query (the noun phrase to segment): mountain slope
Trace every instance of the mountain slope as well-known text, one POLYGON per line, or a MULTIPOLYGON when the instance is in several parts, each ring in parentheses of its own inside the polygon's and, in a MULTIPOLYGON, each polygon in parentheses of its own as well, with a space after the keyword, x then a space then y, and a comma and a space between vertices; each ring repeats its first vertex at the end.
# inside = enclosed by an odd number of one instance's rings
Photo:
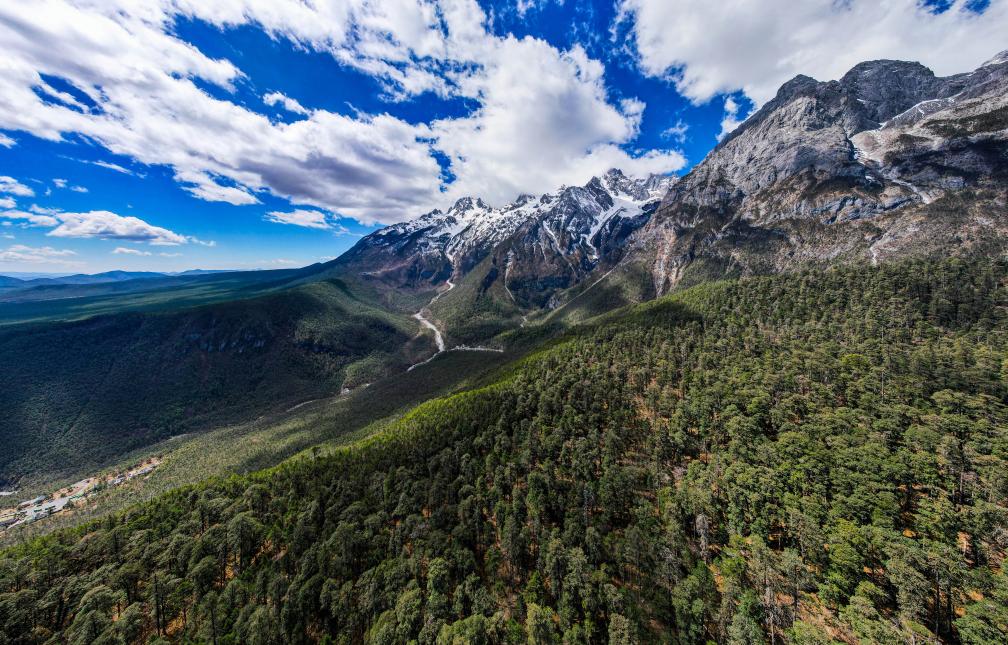
POLYGON ((0 629, 10 639, 30 643, 48 640, 281 642, 747 642, 935 642, 975 644, 1004 641, 1008 592, 1000 536, 1008 509, 1003 473, 1008 466, 1004 303, 1008 268, 1004 264, 947 262, 844 269, 710 284, 609 316, 520 363, 494 385, 422 405, 378 435, 324 456, 306 457, 255 476, 214 480, 170 493, 122 515, 10 549, 0 561, 0 629))
POLYGON ((492 208, 479 199, 463 198, 445 213, 435 211, 414 220, 382 229, 364 238, 332 264, 340 275, 359 274, 391 290, 443 290, 431 310, 452 337, 465 342, 481 341, 508 327, 516 326, 524 313, 551 305, 554 295, 579 283, 597 268, 612 266, 621 256, 628 237, 648 220, 676 177, 654 176, 644 179, 629 178, 616 168, 582 186, 571 186, 537 197, 524 195, 502 208, 492 208))
POLYGON ((336 279, 308 284, 255 297, 195 307, 177 307, 155 312, 122 312, 71 322, 18 325, 0 329, 0 409, 0 434, 6 446, 0 457, 0 483, 74 473, 86 465, 95 467, 122 454, 171 435, 253 417, 264 410, 356 387, 393 371, 400 371, 430 352, 430 340, 418 334, 415 320, 382 307, 370 291, 336 279))
POLYGON ((313 279, 323 279, 323 265, 314 265, 300 269, 233 272, 188 273, 171 276, 77 284, 45 284, 16 289, 0 293, 0 325, 49 320, 77 320, 101 314, 112 314, 126 311, 168 309, 246 298, 285 288, 313 279))
POLYGON ((857 65, 840 80, 822 83, 801 75, 784 85, 775 97, 721 143, 707 158, 669 191, 655 217, 635 237, 628 262, 636 262, 651 274, 650 294, 663 293, 676 286, 710 276, 764 273, 793 269, 804 264, 843 261, 880 261, 903 256, 1005 248, 1008 231, 1004 178, 1008 175, 1008 60, 1001 56, 971 73, 940 79, 920 64, 895 61, 872 61, 857 65))

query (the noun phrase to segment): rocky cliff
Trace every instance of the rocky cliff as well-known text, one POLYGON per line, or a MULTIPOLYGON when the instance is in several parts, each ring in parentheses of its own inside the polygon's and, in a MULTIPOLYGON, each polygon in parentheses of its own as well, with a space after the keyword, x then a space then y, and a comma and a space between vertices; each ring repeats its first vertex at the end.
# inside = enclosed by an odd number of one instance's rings
POLYGON ((821 82, 801 75, 783 85, 774 99, 763 106, 669 191, 654 217, 635 234, 626 262, 647 267, 655 294, 662 294, 691 276, 732 275, 781 271, 809 263, 848 260, 879 261, 908 254, 967 252, 978 246, 1003 245, 1008 231, 1004 182, 1008 168, 1008 56, 1001 55, 971 73, 941 78, 920 64, 888 60, 860 63, 837 81, 821 82))

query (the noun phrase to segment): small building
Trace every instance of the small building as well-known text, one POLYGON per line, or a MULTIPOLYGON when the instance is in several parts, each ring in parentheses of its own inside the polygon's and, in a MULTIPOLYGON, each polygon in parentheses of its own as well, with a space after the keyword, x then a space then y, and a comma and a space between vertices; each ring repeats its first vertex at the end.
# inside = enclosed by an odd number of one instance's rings
POLYGON ((43 502, 47 498, 44 496, 39 496, 34 499, 22 502, 18 506, 19 509, 23 509, 31 506, 35 506, 43 502))

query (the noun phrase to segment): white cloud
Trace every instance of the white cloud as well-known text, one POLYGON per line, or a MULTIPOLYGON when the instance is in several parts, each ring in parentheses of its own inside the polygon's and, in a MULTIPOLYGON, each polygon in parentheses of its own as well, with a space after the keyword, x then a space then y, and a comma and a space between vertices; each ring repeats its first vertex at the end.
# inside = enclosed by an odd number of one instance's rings
POLYGON ((83 193, 87 193, 88 189, 85 187, 77 185, 70 185, 67 179, 61 178, 53 178, 52 181, 53 185, 60 189, 68 189, 74 192, 83 193))
POLYGON ((680 119, 676 123, 663 131, 661 135, 665 138, 680 144, 684 143, 689 129, 689 124, 680 119))
POLYGON ((94 238, 146 242, 153 245, 178 245, 187 243, 190 239, 164 228, 152 225, 136 217, 120 215, 104 210, 79 213, 60 212, 55 215, 60 224, 46 234, 55 237, 94 238))
POLYGON ((9 148, 13 147, 17 142, 12 138, 0 132, 0 146, 4 147, 9 148))
POLYGON ((297 209, 291 212, 269 211, 264 219, 270 222, 293 225, 310 228, 323 229, 328 229, 333 226, 326 214, 319 211, 303 209, 297 209))
POLYGON ((13 195, 29 197, 34 196, 34 191, 29 187, 21 183, 17 180, 9 176, 0 176, 0 193, 13 194, 13 195))
POLYGON ((578 183, 615 165, 633 174, 674 171, 685 163, 675 150, 632 156, 622 148, 636 137, 644 105, 633 99, 611 104, 600 64, 577 47, 565 53, 535 38, 496 37, 486 31, 486 17, 475 0, 400 1, 340 0, 326 3, 181 0, 74 2, 67 0, 12 1, 0 3, 0 46, 6 61, 0 72, 0 129, 25 131, 53 141, 76 132, 118 154, 146 165, 168 165, 183 188, 198 198, 240 205, 257 203, 263 191, 368 223, 400 221, 465 194, 477 194, 499 203, 523 192, 551 191, 559 183, 578 183), (332 54, 340 62, 377 78, 389 100, 406 99, 427 91, 467 99, 477 107, 470 116, 414 125, 386 114, 342 114, 308 109, 273 93, 268 99, 307 117, 291 123, 273 122, 265 115, 222 98, 244 74, 229 61, 211 59, 173 34, 172 26, 179 13, 221 27, 250 23, 299 47, 332 54), (64 79, 99 107, 95 108, 44 86, 43 73, 64 79), (435 150, 447 156, 456 181, 443 187, 435 150), (217 86, 216 98, 200 87, 217 86))
POLYGON ((261 260, 254 264, 258 266, 267 266, 271 265, 276 266, 302 266, 306 264, 305 262, 290 259, 280 258, 267 260, 261 260))
POLYGON ((157 246, 170 246, 191 243, 212 247, 217 245, 212 241, 204 241, 192 236, 184 236, 162 227, 154 226, 134 216, 122 216, 106 210, 83 212, 64 212, 57 209, 42 207, 33 204, 28 211, 14 210, 0 211, 0 220, 23 222, 25 226, 34 226, 52 228, 47 234, 54 237, 114 239, 148 243, 157 246))
POLYGON ((175 178, 182 183, 183 189, 203 200, 229 203, 233 205, 244 205, 260 203, 258 199, 242 187, 222 185, 218 183, 207 173, 188 171, 177 172, 175 178))
POLYGON ((73 251, 64 249, 55 249, 49 246, 41 247, 33 247, 22 245, 14 245, 4 250, 0 250, 0 262, 47 263, 54 263, 66 265, 73 265, 78 264, 64 259, 77 254, 73 251))
POLYGON ((288 111, 297 114, 304 115, 308 115, 309 111, 301 105, 298 101, 279 92, 266 93, 262 98, 265 105, 273 106, 280 104, 288 111))
POLYGON ((180 257, 183 255, 180 253, 171 253, 161 252, 157 254, 160 257, 171 258, 180 257))
POLYGON ((726 136, 736 129, 744 120, 744 118, 739 118, 739 104, 731 97, 726 97, 724 104, 724 115, 721 122, 721 129, 716 139, 720 141, 726 136))
POLYGON ((671 78, 680 92, 695 102, 704 102, 718 94, 741 90, 759 105, 773 97, 780 84, 801 73, 823 80, 837 79, 860 61, 884 58, 920 61, 942 75, 972 70, 1003 48, 1008 30, 1008 0, 992 0, 982 15, 976 15, 969 0, 955 0, 947 11, 935 15, 918 0, 806 0, 737 0, 727 5, 706 0, 622 0, 621 13, 630 20, 642 68, 651 75, 671 78))
POLYGON ((49 214, 32 212, 28 212, 17 210, 9 210, 0 212, 0 219, 11 220, 21 220, 25 226, 31 226, 50 227, 59 225, 59 220, 49 214))
POLYGON ((66 157, 79 162, 100 167, 124 174, 133 175, 137 175, 137 173, 118 164, 102 160, 90 160, 68 157, 66 157))
POLYGON ((13 198, 9 197, 0 197, 0 208, 5 209, 12 209, 16 208, 16 202, 13 198))
POLYGON ((448 156, 458 180, 446 192, 453 198, 475 193, 498 205, 521 192, 536 193, 555 189, 560 184, 579 184, 611 167, 620 167, 634 176, 680 169, 686 162, 677 151, 661 151, 641 156, 631 156, 619 146, 636 138, 644 106, 639 100, 625 100, 617 107, 607 101, 602 64, 589 58, 579 46, 563 54, 540 40, 507 38, 487 42, 479 53, 482 68, 461 80, 461 93, 481 99, 482 106, 470 117, 438 121, 431 125, 438 147, 448 156))
POLYGON ((153 254, 148 251, 142 251, 142 250, 124 247, 117 247, 111 252, 114 254, 122 254, 140 256, 150 256, 153 254))

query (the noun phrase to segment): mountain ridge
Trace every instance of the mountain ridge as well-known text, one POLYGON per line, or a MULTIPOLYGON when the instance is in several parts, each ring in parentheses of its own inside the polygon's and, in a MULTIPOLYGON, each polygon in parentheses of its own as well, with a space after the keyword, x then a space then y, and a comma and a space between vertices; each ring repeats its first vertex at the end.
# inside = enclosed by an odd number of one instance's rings
POLYGON ((821 82, 801 76, 785 84, 776 96, 721 143, 667 194, 654 218, 635 235, 629 261, 645 267, 652 281, 650 297, 672 289, 698 264, 724 276, 785 271, 806 261, 878 261, 907 254, 963 250, 962 240, 979 243, 983 237, 1003 248, 1007 234, 1003 187, 996 179, 1008 171, 1008 121, 998 121, 984 138, 947 128, 922 140, 920 130, 943 118, 956 122, 971 119, 975 111, 998 113, 1008 96, 1008 65, 998 58, 972 72, 941 78, 920 64, 897 61, 871 61, 857 65, 838 81, 821 82), (904 117, 927 100, 941 105, 939 109, 904 117), (968 214, 987 209, 992 216, 980 223, 983 234, 977 234, 977 220, 968 214))
POLYGON ((429 288, 470 270, 517 233, 533 234, 536 228, 549 239, 528 240, 529 244, 539 244, 544 256, 548 253, 566 257, 580 251, 588 263, 597 262, 608 224, 616 217, 631 217, 648 202, 659 200, 664 190, 678 178, 655 175, 640 179, 627 178, 619 169, 611 169, 600 177, 595 177, 582 186, 562 186, 556 191, 538 196, 523 194, 513 201, 500 207, 491 207, 479 197, 462 197, 445 211, 435 210, 409 221, 385 227, 365 237, 333 262, 337 265, 360 270, 365 274, 399 287, 412 288, 429 288), (562 246, 558 235, 566 237, 562 246))
MULTIPOLYGON (((1008 171, 1008 120, 1003 113, 1008 97, 1008 50, 971 71, 940 78, 921 63, 895 60, 865 61, 854 66, 838 80, 820 81, 800 74, 782 85, 776 96, 747 119, 684 176, 630 180, 615 169, 578 187, 565 187, 538 198, 525 195, 497 210, 474 198, 462 199, 446 212, 435 211, 367 236, 335 262, 400 288, 433 289, 477 271, 470 299, 492 299, 494 303, 460 304, 463 309, 513 311, 508 317, 555 309, 605 278, 630 284, 624 301, 642 301, 676 288, 691 273, 707 277, 771 273, 824 262, 877 262, 916 254, 968 252, 981 246, 1006 247, 1008 240, 1004 188, 996 180, 1008 171), (621 190, 614 180, 632 182, 633 210, 617 218, 600 206, 621 190), (549 199, 555 195, 562 204, 554 209, 549 199), (992 124, 968 126, 983 117, 992 124), (659 204, 650 203, 663 190, 659 204)), ((442 309, 461 297, 458 293, 439 301, 442 309)))

